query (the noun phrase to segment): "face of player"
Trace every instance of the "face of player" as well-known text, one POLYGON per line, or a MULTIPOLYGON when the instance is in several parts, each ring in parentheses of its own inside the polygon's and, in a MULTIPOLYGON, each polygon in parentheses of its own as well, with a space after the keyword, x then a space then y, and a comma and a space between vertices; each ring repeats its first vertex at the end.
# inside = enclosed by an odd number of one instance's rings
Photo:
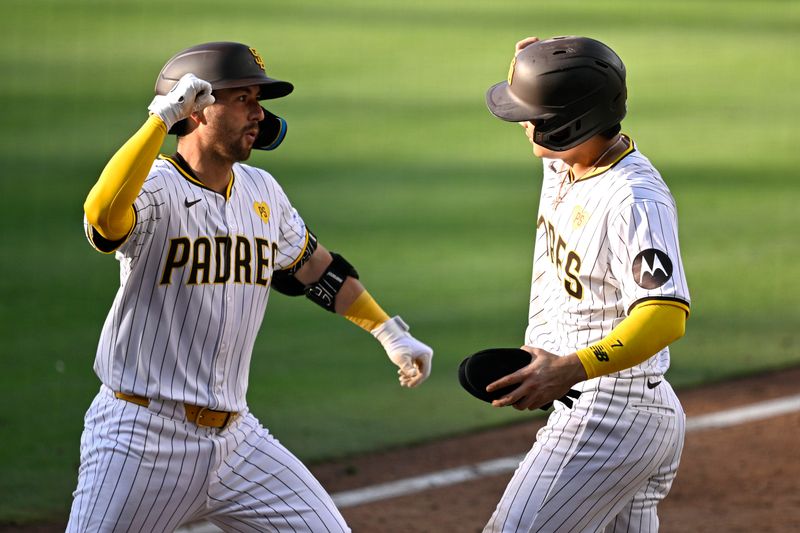
POLYGON ((217 152, 218 156, 228 161, 233 162, 245 161, 249 158, 253 144, 258 134, 258 122, 264 118, 264 113, 259 103, 258 96, 260 90, 258 86, 214 90, 215 103, 204 110, 206 118, 206 129, 205 133, 208 147, 217 152))

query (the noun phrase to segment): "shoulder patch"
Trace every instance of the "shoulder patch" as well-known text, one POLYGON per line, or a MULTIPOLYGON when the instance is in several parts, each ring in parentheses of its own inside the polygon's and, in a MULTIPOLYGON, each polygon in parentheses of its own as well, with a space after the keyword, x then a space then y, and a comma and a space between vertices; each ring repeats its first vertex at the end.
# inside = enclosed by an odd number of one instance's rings
POLYGON ((663 285, 671 278, 673 271, 673 265, 667 254, 662 251, 650 248, 641 252, 634 258, 632 266, 632 272, 635 282, 641 287, 647 289, 654 289, 663 285))

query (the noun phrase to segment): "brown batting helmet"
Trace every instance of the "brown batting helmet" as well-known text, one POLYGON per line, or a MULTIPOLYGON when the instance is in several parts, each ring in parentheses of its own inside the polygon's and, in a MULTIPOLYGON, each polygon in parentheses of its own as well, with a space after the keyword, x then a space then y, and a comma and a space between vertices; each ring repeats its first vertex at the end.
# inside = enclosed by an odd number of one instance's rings
POLYGON ((508 79, 493 86, 487 91, 486 100, 489 110, 496 116, 507 121, 519 122, 530 121, 534 123, 534 143, 555 151, 567 150, 620 123, 626 114, 626 71, 623 62, 613 50, 599 41, 584 37, 569 36, 553 38, 531 44, 520 51, 512 62, 508 79))
MULTIPOLYGON (((266 74, 264 61, 255 49, 244 44, 233 42, 211 42, 194 46, 177 53, 165 64, 158 76, 155 87, 155 94, 166 95, 184 74, 190 73, 210 83, 213 90, 251 86, 256 85, 260 86, 259 100, 279 98, 287 95, 293 91, 292 83, 271 78, 266 74)), ((253 148, 269 150, 276 148, 282 141, 286 132, 286 121, 264 109, 265 117, 259 124, 260 131, 253 148)), ((186 121, 180 121, 171 128, 170 133, 181 135, 185 130, 186 121)))

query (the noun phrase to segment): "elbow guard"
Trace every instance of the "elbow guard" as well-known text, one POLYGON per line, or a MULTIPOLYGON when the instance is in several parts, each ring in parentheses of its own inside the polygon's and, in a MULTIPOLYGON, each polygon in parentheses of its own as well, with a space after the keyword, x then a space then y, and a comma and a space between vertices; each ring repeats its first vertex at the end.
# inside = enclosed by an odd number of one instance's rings
POLYGON ((293 297, 304 295, 312 301, 330 312, 335 312, 335 298, 348 276, 358 279, 359 275, 353 266, 339 254, 331 252, 333 260, 317 282, 306 286, 294 276, 295 269, 277 271, 273 273, 271 287, 281 293, 293 297))
POLYGON ((340 255, 332 252, 333 260, 318 281, 306 287, 305 292, 306 297, 330 312, 335 312, 335 300, 336 296, 345 282, 347 277, 359 278, 358 273, 352 265, 340 255))

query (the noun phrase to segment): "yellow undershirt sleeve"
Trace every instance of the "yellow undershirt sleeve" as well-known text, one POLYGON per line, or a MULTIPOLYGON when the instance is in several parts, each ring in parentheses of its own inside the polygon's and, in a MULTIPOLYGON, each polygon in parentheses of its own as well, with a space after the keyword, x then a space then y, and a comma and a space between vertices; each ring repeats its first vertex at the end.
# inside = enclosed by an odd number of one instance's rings
POLYGON ((632 367, 644 361, 684 335, 688 309, 685 305, 661 300, 652 300, 636 306, 626 318, 612 330, 608 336, 598 342, 576 352, 589 379, 632 367))
POLYGON ((390 318, 365 289, 348 308, 345 312, 344 317, 367 331, 371 331, 379 326, 390 318))
POLYGON ((84 204, 84 210, 88 222, 107 240, 116 241, 126 237, 133 226, 135 218, 133 206, 151 167, 167 135, 166 124, 159 118, 151 115, 144 124, 110 159, 97 182, 90 191, 84 204))

